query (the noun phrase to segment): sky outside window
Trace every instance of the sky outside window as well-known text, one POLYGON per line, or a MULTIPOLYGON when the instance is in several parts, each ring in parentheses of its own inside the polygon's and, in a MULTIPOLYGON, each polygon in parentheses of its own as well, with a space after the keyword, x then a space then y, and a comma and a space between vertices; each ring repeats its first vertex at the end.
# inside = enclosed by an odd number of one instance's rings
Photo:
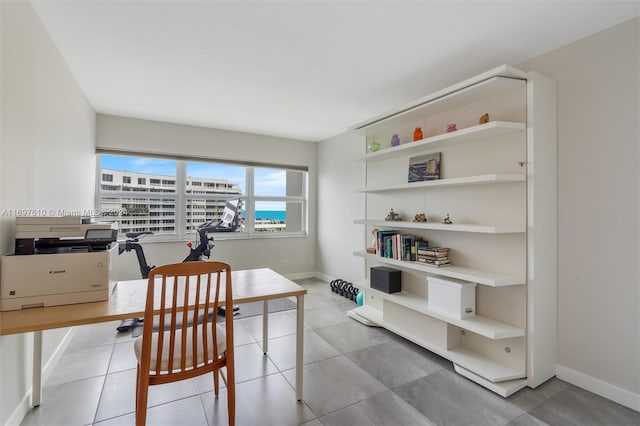
POLYGON ((187 181, 190 178, 199 178, 220 179, 228 181, 234 184, 240 189, 242 194, 246 194, 246 168, 242 166, 238 166, 225 164, 195 162, 189 161, 186 167, 187 181))
POLYGON ((170 160, 151 158, 132 157, 102 154, 101 157, 101 168, 106 169, 143 173, 159 175, 174 176, 176 175, 176 160, 170 160))
POLYGON ((283 202, 275 201, 255 201, 255 208, 256 212, 261 211, 286 211, 286 202, 282 201, 283 202))
MULTIPOLYGON (((262 168, 255 168, 254 174, 255 176, 255 196, 286 196, 286 169, 262 168)), ((283 208, 273 209, 263 209, 266 210, 285 210, 283 202, 282 204, 283 208)), ((255 209, 258 209, 257 204, 255 209)))

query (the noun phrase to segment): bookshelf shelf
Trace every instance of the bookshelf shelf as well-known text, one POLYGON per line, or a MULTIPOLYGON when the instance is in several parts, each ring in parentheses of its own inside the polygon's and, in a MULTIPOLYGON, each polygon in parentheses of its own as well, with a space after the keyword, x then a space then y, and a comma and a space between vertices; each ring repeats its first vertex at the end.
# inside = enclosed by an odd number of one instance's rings
POLYGON ((362 224, 386 228, 413 229, 436 230, 456 232, 482 233, 491 234, 503 234, 522 233, 526 232, 525 226, 507 225, 486 225, 464 224, 452 224, 411 222, 407 221, 391 221, 379 220, 359 219, 354 221, 354 224, 362 224))
MULTIPOLYGON (((382 311, 366 305, 349 311, 349 315, 356 318, 360 317, 379 325, 451 361, 455 364, 459 365, 472 372, 477 374, 491 382, 498 382, 522 378, 526 376, 524 369, 513 368, 491 360, 467 348, 459 346, 449 349, 441 347, 408 332, 403 328, 384 320, 382 311)), ((526 385, 523 380, 523 382, 519 389, 526 385)))
POLYGON ((487 184, 495 184, 519 182, 524 182, 526 179, 524 175, 510 174, 492 174, 488 175, 475 176, 455 178, 441 179, 429 181, 400 184, 372 187, 361 188, 357 190, 358 192, 369 193, 408 190, 425 190, 446 187, 465 186, 487 184))
POLYGON ((516 276, 500 274, 468 268, 453 265, 444 267, 440 267, 430 266, 422 263, 410 261, 401 261, 383 257, 363 251, 356 251, 353 254, 371 261, 375 261, 400 268, 418 271, 467 281, 493 287, 497 287, 519 285, 523 285, 526 281, 524 276, 516 276))
POLYGON ((413 310, 470 331, 493 340, 504 339, 525 336, 525 330, 521 328, 516 327, 497 321, 477 315, 473 317, 465 319, 456 319, 433 310, 429 306, 428 299, 405 292, 393 293, 389 294, 370 288, 368 279, 356 283, 356 285, 363 288, 381 298, 403 306, 413 310))
POLYGON ((407 142, 396 147, 387 148, 376 152, 366 154, 363 160, 368 162, 388 159, 405 155, 411 153, 422 152, 426 152, 455 144, 471 142, 479 139, 496 137, 511 133, 524 131, 526 127, 524 123, 517 122, 495 121, 484 123, 452 132, 429 137, 416 142, 407 142))

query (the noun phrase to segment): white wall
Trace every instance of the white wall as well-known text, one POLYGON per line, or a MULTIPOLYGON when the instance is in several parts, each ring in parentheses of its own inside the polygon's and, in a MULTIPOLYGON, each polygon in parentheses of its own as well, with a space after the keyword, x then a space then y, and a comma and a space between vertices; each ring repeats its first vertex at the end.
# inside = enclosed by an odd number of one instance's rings
POLYGON ((632 20, 539 56, 516 66, 524 70, 535 70, 557 81, 558 105, 558 327, 557 360, 558 376, 607 395, 640 409, 640 261, 639 157, 640 135, 638 119, 640 115, 640 18, 632 20))
MULTIPOLYGON (((526 71, 535 70, 557 81, 558 99, 558 325, 557 360, 559 377, 636 409, 640 409, 640 288, 639 264, 640 220, 639 200, 640 188, 639 164, 640 68, 640 19, 635 19, 529 60, 515 67, 526 71)), ((318 190, 319 242, 319 271, 334 277, 356 280, 363 271, 361 261, 349 257, 354 247, 363 249, 362 225, 352 225, 352 218, 363 217, 364 198, 354 193, 354 187, 363 186, 361 164, 355 160, 364 148, 364 142, 351 134, 346 133, 321 143, 319 147, 319 186, 318 190)))
MULTIPOLYGON (((243 133, 105 115, 97 115, 97 146, 104 149, 144 153, 171 154, 184 156, 301 166, 309 167, 309 228, 308 237, 270 238, 243 240, 217 238, 211 258, 227 262, 235 269, 267 267, 291 277, 301 276, 316 271, 316 163, 316 144, 286 139, 243 133)), ((183 242, 169 243, 145 243, 145 254, 150 265, 179 262, 186 256, 187 250, 183 242)), ((140 279, 135 256, 131 253, 119 256, 115 266, 119 279, 140 279)))
POLYGON ((365 195, 355 191, 365 185, 365 166, 363 161, 357 161, 365 155, 364 136, 353 133, 345 133, 320 143, 318 147, 318 241, 318 271, 332 279, 340 278, 353 282, 364 278, 364 259, 353 256, 354 250, 362 250, 367 243, 364 233, 364 225, 354 225, 352 220, 364 218, 365 208, 364 203, 365 195))
MULTIPOLYGON (((95 162, 94 152, 95 114, 29 2, 4 2, 0 3, 1 23, 1 113, 2 127, 0 143, 0 254, 13 252, 15 219, 13 209, 88 209, 93 207, 95 162)), ((31 383, 32 336, 19 335, 0 337, 0 424, 21 420, 28 403, 28 393, 31 383)), ((62 329, 44 333, 43 365, 47 362, 68 329, 62 329)))

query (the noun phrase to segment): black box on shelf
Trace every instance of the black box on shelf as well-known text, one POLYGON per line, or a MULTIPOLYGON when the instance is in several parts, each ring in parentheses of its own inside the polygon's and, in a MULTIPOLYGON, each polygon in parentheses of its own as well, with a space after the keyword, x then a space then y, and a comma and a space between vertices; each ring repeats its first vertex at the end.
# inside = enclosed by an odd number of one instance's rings
POLYGON ((386 267, 371 267, 370 272, 370 282, 371 288, 378 290, 385 293, 393 293, 401 291, 401 272, 402 271, 386 267))

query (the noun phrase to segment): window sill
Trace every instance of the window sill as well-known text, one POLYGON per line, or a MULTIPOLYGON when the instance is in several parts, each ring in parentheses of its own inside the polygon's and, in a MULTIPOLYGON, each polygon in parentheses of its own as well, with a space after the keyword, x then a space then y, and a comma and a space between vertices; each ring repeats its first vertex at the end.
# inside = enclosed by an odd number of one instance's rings
MULTIPOLYGON (((309 234, 306 232, 275 232, 271 233, 267 232, 261 233, 254 233, 234 232, 226 233, 213 233, 209 235, 216 241, 245 240, 268 239, 306 238, 309 234)), ((143 244, 170 243, 182 243, 193 242, 197 239, 194 233, 191 238, 179 238, 173 235, 162 235, 142 238, 139 242, 143 244)), ((117 243, 124 243, 127 239, 119 239, 117 243)))

